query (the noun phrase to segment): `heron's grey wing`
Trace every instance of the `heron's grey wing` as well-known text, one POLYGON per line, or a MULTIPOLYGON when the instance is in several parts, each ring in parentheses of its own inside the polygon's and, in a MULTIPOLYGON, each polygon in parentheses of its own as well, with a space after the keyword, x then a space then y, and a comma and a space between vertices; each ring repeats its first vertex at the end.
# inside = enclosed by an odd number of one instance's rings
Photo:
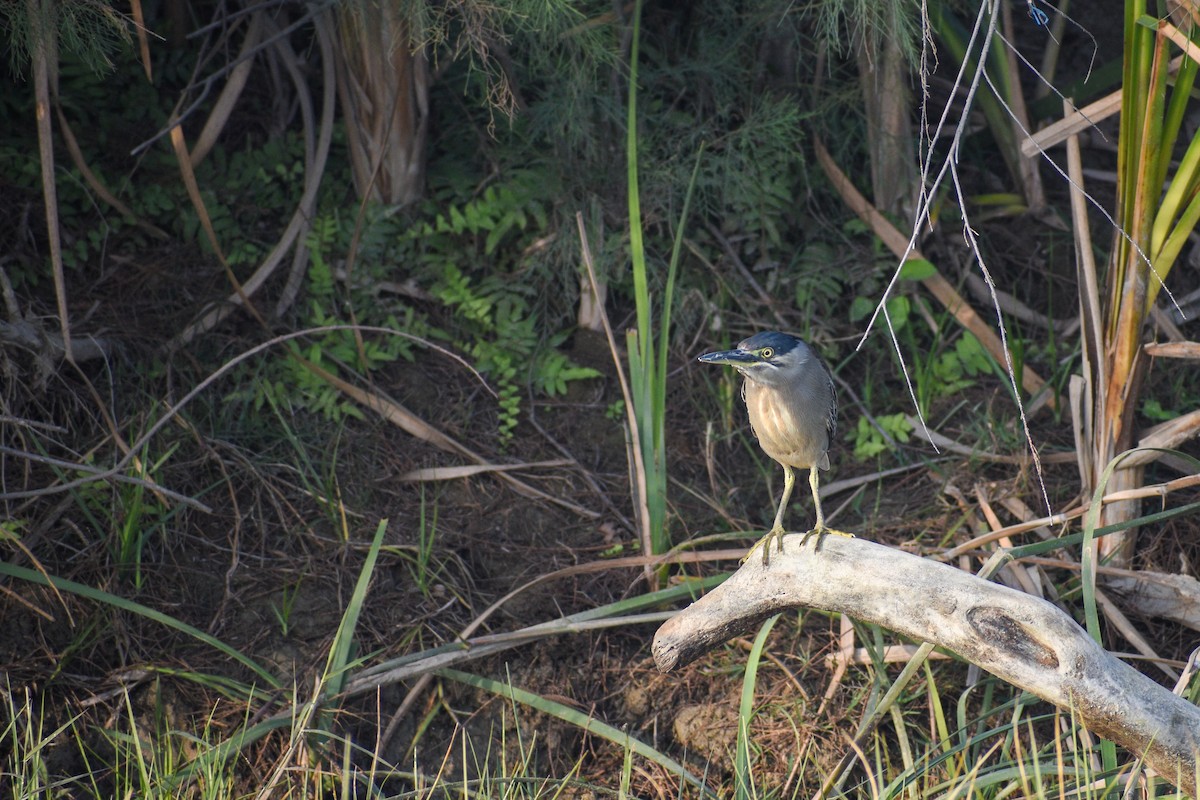
MULTIPOLYGON (((749 382, 749 378, 743 380, 740 393, 743 404, 748 410, 747 391, 747 387, 749 382)), ((753 418, 748 415, 751 429, 757 441, 759 438, 758 432, 754 425, 753 418)))
POLYGON ((826 426, 831 447, 836 435, 837 429, 838 400, 835 385, 831 374, 827 369, 828 381, 828 386, 830 398, 829 411, 826 420, 826 426))
POLYGON ((824 422, 827 433, 827 444, 826 451, 822 453, 817 462, 817 466, 824 471, 830 469, 828 450, 832 448, 837 430, 838 400, 835 384, 831 370, 825 360, 818 355, 814 349, 813 354, 824 371, 829 400, 828 405, 828 412, 824 422))

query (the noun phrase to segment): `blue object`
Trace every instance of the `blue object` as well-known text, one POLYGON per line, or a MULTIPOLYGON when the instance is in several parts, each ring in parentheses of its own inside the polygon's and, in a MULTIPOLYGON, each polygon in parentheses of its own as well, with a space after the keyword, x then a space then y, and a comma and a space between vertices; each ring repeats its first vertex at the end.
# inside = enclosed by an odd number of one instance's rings
POLYGON ((1030 18, 1039 26, 1047 26, 1049 21, 1049 17, 1047 13, 1034 5, 1034 0, 1026 0, 1030 18))

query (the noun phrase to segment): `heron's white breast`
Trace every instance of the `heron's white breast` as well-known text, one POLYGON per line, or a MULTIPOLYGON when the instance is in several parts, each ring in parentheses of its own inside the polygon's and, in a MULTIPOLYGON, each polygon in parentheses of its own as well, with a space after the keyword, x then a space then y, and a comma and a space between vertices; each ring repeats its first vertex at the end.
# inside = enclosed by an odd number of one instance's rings
POLYGON ((828 437, 823 416, 810 409, 800 408, 793 399, 773 388, 747 379, 744 394, 751 425, 764 452, 780 463, 799 468, 809 468, 815 464, 828 468, 824 455, 828 447, 828 437))

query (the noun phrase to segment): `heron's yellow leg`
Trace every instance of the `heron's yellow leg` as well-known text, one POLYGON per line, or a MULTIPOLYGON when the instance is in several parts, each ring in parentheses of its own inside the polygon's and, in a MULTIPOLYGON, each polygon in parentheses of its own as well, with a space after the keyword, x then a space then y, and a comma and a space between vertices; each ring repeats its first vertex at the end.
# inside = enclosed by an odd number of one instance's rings
POLYGON ((816 512, 816 524, 813 529, 805 533, 801 541, 802 547, 809 538, 815 534, 818 538, 818 547, 820 542, 820 535, 831 534, 851 538, 855 538, 854 534, 838 530, 827 528, 824 523, 824 517, 819 495, 819 475, 817 466, 810 467, 809 481, 816 512))
POLYGON ((795 484, 795 476, 793 468, 787 465, 782 465, 784 470, 784 489, 772 527, 769 532, 752 547, 742 559, 742 563, 749 559, 756 549, 763 546, 763 566, 769 565, 769 557, 770 543, 773 537, 778 541, 778 548, 782 553, 783 547, 783 537, 785 533, 782 522, 787 507, 795 484))

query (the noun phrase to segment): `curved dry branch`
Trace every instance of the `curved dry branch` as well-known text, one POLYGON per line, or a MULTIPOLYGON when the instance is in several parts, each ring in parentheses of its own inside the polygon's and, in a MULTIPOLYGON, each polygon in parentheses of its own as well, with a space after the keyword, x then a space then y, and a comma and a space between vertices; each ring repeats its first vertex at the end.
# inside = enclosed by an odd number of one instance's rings
POLYGON ((229 73, 229 77, 191 150, 190 155, 192 168, 196 169, 209 153, 224 130, 252 71, 255 53, 259 45, 263 24, 263 12, 255 12, 251 17, 236 64, 229 73))
POLYGON ((943 647, 1011 683, 1074 714, 1090 730, 1137 753, 1164 778, 1190 793, 1200 785, 1200 710, 1122 662, 1096 644, 1068 615, 1049 603, 937 562, 863 540, 829 536, 799 546, 801 536, 785 536, 785 550, 764 567, 759 559, 749 559, 730 579, 661 626, 652 645, 656 663, 663 672, 678 668, 774 614, 793 607, 810 607, 840 612, 943 647))
MULTIPOLYGON (((221 305, 211 309, 174 338, 169 345, 170 350, 187 343, 196 336, 213 328, 239 307, 270 278, 289 250, 297 246, 294 267, 307 257, 302 243, 316 211, 317 195, 323 178, 332 138, 334 109, 332 32, 328 21, 328 10, 313 15, 323 67, 325 91, 315 150, 306 147, 305 185, 299 204, 282 236, 249 278, 221 305)), ((269 29, 266 33, 268 41, 273 41, 284 53, 284 63, 293 67, 295 59, 286 43, 269 29)), ((289 72, 297 83, 297 90, 302 94, 308 91, 299 70, 290 67, 289 72)), ((304 115, 307 143, 312 140, 310 111, 304 115)), ((302 108, 309 109, 312 101, 302 101, 302 108)))

